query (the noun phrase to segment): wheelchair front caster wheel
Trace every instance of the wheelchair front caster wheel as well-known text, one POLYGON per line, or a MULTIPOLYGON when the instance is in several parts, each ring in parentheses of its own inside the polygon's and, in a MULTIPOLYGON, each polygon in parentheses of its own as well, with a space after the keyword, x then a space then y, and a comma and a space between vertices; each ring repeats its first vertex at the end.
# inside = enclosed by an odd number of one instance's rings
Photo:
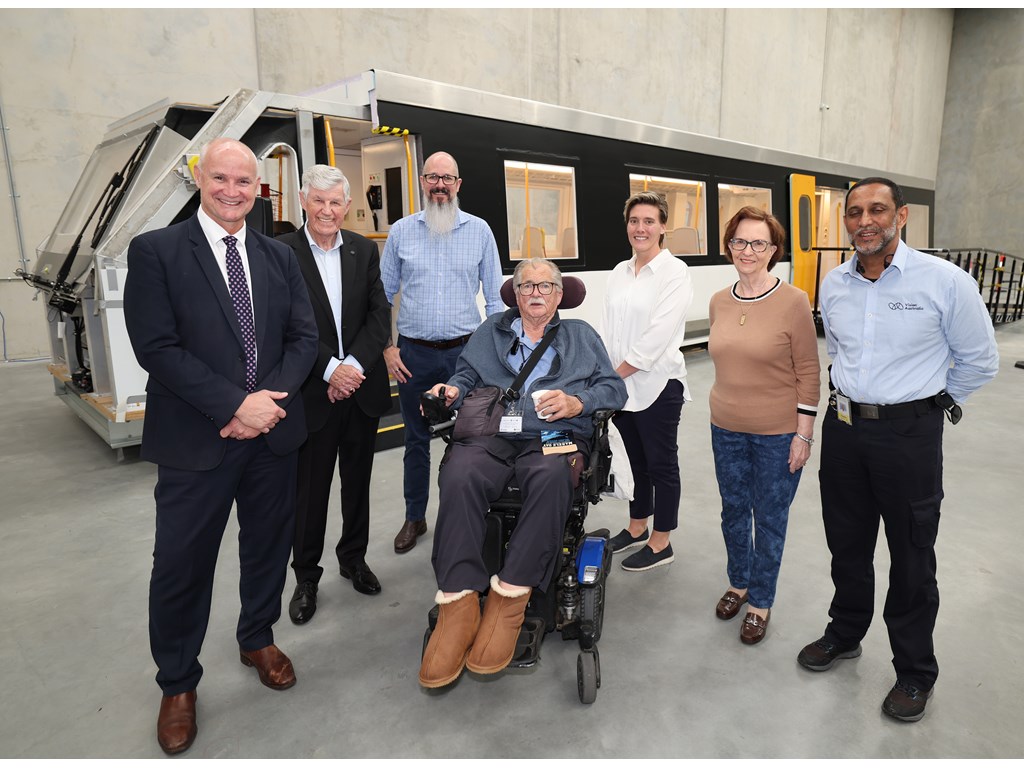
POLYGON ((597 690, 599 686, 599 672, 596 654, 589 652, 579 652, 577 660, 577 678, 578 692, 581 703, 590 704, 596 700, 597 690))

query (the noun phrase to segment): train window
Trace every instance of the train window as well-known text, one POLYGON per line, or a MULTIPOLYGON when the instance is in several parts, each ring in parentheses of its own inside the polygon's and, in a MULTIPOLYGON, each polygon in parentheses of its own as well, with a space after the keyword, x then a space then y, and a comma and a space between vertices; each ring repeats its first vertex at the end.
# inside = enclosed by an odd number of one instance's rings
POLYGON ((815 210, 817 227, 815 245, 819 253, 820 273, 822 277, 843 260, 842 249, 849 248, 849 240, 846 233, 843 215, 847 190, 823 186, 815 186, 815 210))
POLYGON ((766 212, 771 213, 772 209, 771 189, 736 183, 720 183, 718 187, 719 207, 719 229, 718 248, 720 249, 726 226, 729 220, 743 207, 752 206, 766 212))
POLYGON ((706 222, 706 182, 685 179, 641 174, 629 174, 630 195, 645 191, 660 192, 665 195, 669 206, 669 217, 666 227, 665 247, 675 255, 702 255, 707 253, 706 222))
POLYGON ((575 175, 573 167, 505 160, 505 173, 507 217, 511 260, 535 257, 558 259, 576 259, 578 254, 576 228, 575 175))

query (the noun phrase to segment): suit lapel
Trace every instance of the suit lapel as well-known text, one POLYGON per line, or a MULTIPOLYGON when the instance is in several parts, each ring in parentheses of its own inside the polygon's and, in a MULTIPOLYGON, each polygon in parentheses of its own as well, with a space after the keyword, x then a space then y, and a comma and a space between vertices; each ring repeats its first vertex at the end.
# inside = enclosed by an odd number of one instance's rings
POLYGON ((300 268, 306 281, 311 298, 318 303, 319 307, 329 318, 333 318, 333 313, 323 280, 306 236, 304 229, 300 229, 295 235, 296 249, 295 249, 300 268))
POLYGON ((211 286, 231 329, 236 337, 240 347, 244 348, 241 330, 232 300, 226 282, 200 224, 195 216, 189 220, 189 236, 194 255, 211 286))
POLYGON ((342 302, 342 323, 344 327, 344 319, 347 308, 356 306, 355 300, 349 295, 354 289, 356 285, 356 263, 358 255, 355 246, 350 239, 345 240, 345 230, 342 231, 343 243, 341 250, 342 302))

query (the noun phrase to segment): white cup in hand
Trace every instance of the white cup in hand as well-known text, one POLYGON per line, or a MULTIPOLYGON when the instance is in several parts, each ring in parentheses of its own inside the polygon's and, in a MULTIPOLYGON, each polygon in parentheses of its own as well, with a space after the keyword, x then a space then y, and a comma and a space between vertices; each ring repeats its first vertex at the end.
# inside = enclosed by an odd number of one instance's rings
POLYGON ((534 403, 535 409, 539 417, 546 421, 551 417, 545 413, 540 407, 538 402, 550 391, 545 389, 546 390, 538 390, 530 393, 534 403))

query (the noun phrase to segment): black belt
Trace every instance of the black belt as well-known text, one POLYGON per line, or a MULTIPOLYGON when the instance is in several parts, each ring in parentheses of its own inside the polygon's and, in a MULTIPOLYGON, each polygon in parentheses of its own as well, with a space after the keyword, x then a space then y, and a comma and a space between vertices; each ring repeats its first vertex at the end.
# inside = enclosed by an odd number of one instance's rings
MULTIPOLYGON (((886 405, 864 404, 851 401, 850 405, 853 415, 863 419, 874 420, 883 420, 922 416, 938 408, 945 407, 938 401, 942 394, 904 403, 886 405)), ((834 396, 830 400, 830 407, 836 408, 834 396)))
POLYGON ((409 337, 403 335, 402 339, 418 345, 438 350, 446 350, 465 345, 473 334, 466 334, 468 335, 449 340, 432 341, 430 340, 422 340, 409 337))

